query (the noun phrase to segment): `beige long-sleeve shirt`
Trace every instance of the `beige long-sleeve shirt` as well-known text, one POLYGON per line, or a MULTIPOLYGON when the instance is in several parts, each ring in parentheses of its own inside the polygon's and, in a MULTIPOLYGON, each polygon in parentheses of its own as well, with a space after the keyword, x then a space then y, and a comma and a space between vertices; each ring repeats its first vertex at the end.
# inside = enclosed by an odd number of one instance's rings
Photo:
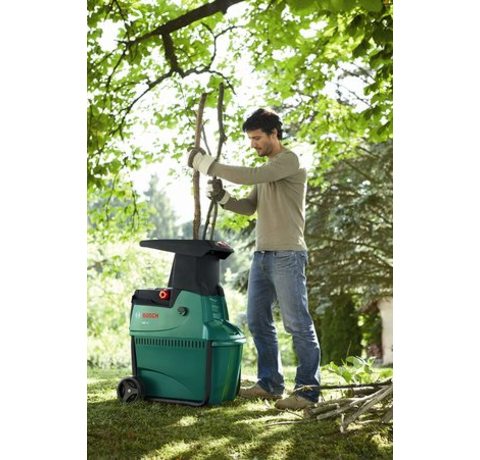
POLYGON ((298 158, 293 152, 284 148, 281 152, 269 159, 267 163, 259 167, 247 167, 223 165, 217 162, 213 163, 208 172, 209 175, 218 177, 237 184, 254 185, 253 189, 246 198, 238 199, 231 197, 224 206, 225 209, 241 214, 250 215, 257 211, 256 236, 256 250, 307 250, 304 238, 305 214, 306 170, 300 166, 298 158))

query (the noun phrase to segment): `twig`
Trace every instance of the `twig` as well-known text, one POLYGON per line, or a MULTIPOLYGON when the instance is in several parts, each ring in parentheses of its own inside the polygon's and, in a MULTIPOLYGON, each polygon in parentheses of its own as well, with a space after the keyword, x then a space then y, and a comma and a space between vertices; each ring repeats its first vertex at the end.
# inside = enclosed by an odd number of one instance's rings
POLYGON ((211 227, 210 240, 213 240, 214 238, 214 234, 217 216, 218 214, 218 203, 215 203, 213 209, 213 217, 211 227))
POLYGON ((288 410, 284 410, 282 412, 284 413, 288 413, 297 417, 301 418, 303 421, 303 416, 301 415, 297 412, 292 411, 288 410))
POLYGON ((203 123, 202 126, 202 136, 204 143, 206 147, 207 152, 211 157, 212 155, 212 154, 207 140, 205 126, 206 123, 203 123))
POLYGON ((340 406, 339 402, 332 402, 334 403, 323 404, 320 406, 313 408, 306 408, 303 413, 307 416, 311 417, 315 414, 318 414, 328 412, 332 410, 335 410, 340 408, 340 406))
POLYGON ((219 96, 217 106, 217 116, 219 128, 219 140, 217 150, 216 160, 218 161, 221 155, 222 148, 224 143, 227 139, 224 131, 223 118, 223 111, 224 89, 224 85, 222 81, 219 86, 219 96))
POLYGON ((270 426, 283 425, 292 424, 311 423, 311 421, 307 419, 303 419, 301 420, 296 420, 282 421, 278 422, 270 423, 265 424, 265 426, 270 426))
MULTIPOLYGON (((390 379, 382 382, 364 383, 366 384, 359 383, 343 385, 322 385, 319 387, 322 391, 326 390, 337 389, 354 389, 369 388, 367 389, 389 385, 393 381, 390 379)), ((337 240, 341 242, 343 240, 337 240)), ((373 249, 378 249, 377 247, 373 249)), ((348 241, 345 242, 348 243, 348 241)))
POLYGON ((343 413, 350 409, 359 405, 360 403, 360 399, 356 399, 356 400, 346 404, 339 408, 316 416, 316 420, 321 420, 335 416, 343 413))

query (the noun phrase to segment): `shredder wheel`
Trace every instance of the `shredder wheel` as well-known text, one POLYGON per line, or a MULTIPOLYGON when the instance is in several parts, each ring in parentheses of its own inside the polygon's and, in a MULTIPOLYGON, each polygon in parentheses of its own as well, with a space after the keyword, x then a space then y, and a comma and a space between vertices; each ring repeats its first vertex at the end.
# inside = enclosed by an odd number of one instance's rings
POLYGON ((140 381, 140 380, 134 377, 128 377, 121 380, 117 387, 117 395, 118 399, 125 403, 130 403, 135 401, 142 400, 144 396, 143 386, 140 381))

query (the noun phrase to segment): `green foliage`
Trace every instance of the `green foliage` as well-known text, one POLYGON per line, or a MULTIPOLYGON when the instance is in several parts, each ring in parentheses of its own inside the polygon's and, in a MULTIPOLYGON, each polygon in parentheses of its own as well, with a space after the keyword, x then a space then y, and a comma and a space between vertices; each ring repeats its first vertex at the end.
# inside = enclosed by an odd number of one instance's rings
POLYGON ((361 334, 358 322, 358 315, 351 297, 347 295, 339 295, 332 299, 332 305, 325 312, 321 320, 321 360, 323 365, 331 362, 339 364, 348 356, 353 355, 361 355, 362 350, 361 341, 361 334))
POLYGON ((393 154, 391 142, 366 148, 362 147, 362 154, 354 158, 347 158, 340 160, 326 172, 321 186, 310 185, 307 196, 307 205, 306 239, 310 250, 309 291, 319 314, 329 306, 331 297, 342 292, 355 296, 362 305, 384 296, 391 296, 393 292, 393 204, 392 200, 393 186, 393 154))
POLYGON ((374 371, 373 366, 375 362, 374 358, 363 359, 357 356, 349 356, 342 360, 342 365, 338 365, 333 362, 331 362, 323 367, 322 370, 333 374, 341 378, 340 383, 351 384, 359 384, 372 383, 375 381, 372 377, 374 376, 374 371))

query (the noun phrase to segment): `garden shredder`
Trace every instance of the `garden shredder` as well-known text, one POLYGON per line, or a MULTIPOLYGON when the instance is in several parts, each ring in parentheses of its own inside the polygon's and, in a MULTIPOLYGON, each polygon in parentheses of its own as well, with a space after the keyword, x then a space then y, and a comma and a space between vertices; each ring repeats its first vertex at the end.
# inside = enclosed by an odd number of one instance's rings
POLYGON ((217 404, 234 399, 238 393, 240 385, 240 369, 243 345, 246 340, 240 329, 229 322, 228 310, 223 289, 219 283, 219 261, 226 258, 234 251, 227 243, 209 240, 146 240, 140 242, 140 246, 175 253, 167 288, 161 288, 136 290, 133 296, 130 317, 131 355, 133 376, 122 379, 117 388, 117 396, 121 401, 130 402, 143 399, 199 406, 207 404, 217 404))

